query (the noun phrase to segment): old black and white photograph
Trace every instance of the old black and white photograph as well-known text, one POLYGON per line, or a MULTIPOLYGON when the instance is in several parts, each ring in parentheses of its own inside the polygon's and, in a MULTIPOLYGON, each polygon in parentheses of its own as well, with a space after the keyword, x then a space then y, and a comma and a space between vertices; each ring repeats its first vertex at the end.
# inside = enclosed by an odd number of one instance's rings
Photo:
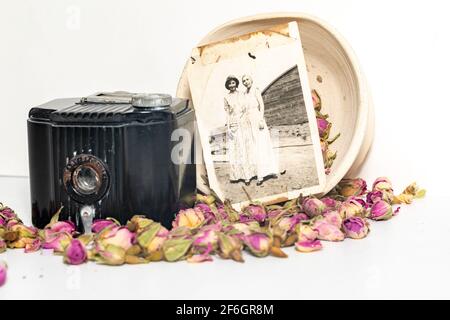
MULTIPOLYGON (((288 198, 320 191, 325 179, 316 122, 307 81, 303 82, 301 72, 307 73, 299 53, 299 40, 286 44, 257 50, 204 65, 199 64, 191 73, 191 79, 195 75, 204 88, 200 95, 193 95, 203 152, 211 189, 224 199, 230 199, 232 203, 245 203, 251 200, 268 201, 282 197, 288 198)), ((195 92, 195 81, 190 81, 191 90, 195 92)))

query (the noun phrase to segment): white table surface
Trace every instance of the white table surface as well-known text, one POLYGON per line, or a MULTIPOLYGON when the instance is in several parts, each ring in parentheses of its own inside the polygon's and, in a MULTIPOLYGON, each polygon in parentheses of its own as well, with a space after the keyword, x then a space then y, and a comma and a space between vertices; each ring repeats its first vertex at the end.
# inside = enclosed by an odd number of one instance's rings
MULTIPOLYGON (((430 197, 402 209, 401 214, 388 222, 372 223, 372 231, 367 239, 361 240, 347 240, 342 243, 325 243, 322 251, 309 254, 301 254, 290 248, 286 250, 289 255, 288 259, 267 258, 259 259, 246 254, 244 264, 217 259, 213 262, 200 264, 162 262, 139 265, 115 267, 103 266, 90 263, 80 266, 68 266, 62 263, 62 257, 39 253, 24 254, 22 250, 9 250, 0 256, 9 266, 7 284, 0 289, 0 300, 17 298, 72 299, 118 298, 131 299, 137 298, 162 299, 314 299, 325 298, 450 298, 449 288, 450 282, 450 220, 446 211, 440 209, 438 199, 430 197), (425 213, 430 212, 442 219, 438 222, 425 213)), ((19 213, 26 223, 30 222, 28 179, 2 177, 0 181, 0 198, 19 213)))

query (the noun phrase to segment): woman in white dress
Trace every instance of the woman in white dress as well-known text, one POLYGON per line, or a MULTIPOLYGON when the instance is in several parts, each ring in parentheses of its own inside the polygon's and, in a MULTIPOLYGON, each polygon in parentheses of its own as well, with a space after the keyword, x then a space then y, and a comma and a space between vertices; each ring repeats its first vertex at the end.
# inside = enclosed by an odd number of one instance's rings
MULTIPOLYGON (((278 159, 273 148, 269 129, 268 128, 264 116, 264 104, 261 93, 258 88, 253 87, 253 79, 248 75, 243 75, 242 81, 245 88, 243 95, 243 102, 252 123, 252 130, 255 137, 256 145, 254 157, 255 159, 257 170, 257 185, 261 185, 266 177, 272 176, 277 177, 280 172, 278 164, 278 159)), ((285 174, 285 169, 282 173, 280 174, 285 174)))
POLYGON ((257 175, 254 157, 255 149, 255 139, 254 132, 247 108, 242 102, 244 96, 237 89, 239 85, 239 81, 235 76, 230 76, 226 79, 225 86, 229 91, 224 100, 224 108, 227 114, 227 136, 228 152, 230 167, 230 180, 233 184, 243 179, 246 185, 250 185, 250 180, 257 175))

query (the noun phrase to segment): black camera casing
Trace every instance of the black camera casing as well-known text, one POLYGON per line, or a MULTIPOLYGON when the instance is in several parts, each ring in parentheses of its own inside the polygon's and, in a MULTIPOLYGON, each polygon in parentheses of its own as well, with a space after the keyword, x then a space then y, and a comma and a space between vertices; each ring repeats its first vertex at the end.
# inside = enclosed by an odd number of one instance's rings
POLYGON ((105 94, 101 93, 84 98, 64 99, 57 99, 30 110, 28 122, 28 136, 32 221, 35 226, 41 228, 48 224, 53 214, 62 206, 61 219, 71 220, 81 232, 83 225, 79 211, 85 206, 95 207, 95 219, 112 217, 124 224, 134 215, 144 215, 170 228, 172 220, 180 209, 191 206, 196 193, 196 177, 194 154, 195 115, 187 100, 173 99, 171 105, 161 108, 138 108, 132 105, 131 100, 132 94, 126 93, 105 94), (85 194, 76 190, 86 181, 95 181, 94 186, 85 194), (86 175, 87 171, 89 180, 79 180, 77 175, 86 175), (183 147, 180 152, 177 146, 181 143, 183 147))

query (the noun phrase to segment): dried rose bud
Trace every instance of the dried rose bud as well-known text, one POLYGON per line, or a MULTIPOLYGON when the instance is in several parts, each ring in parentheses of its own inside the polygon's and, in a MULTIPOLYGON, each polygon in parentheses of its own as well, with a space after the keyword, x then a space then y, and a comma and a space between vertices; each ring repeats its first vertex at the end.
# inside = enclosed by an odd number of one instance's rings
POLYGON ((417 183, 413 183, 407 187, 400 195, 394 197, 393 202, 393 204, 410 204, 412 203, 414 199, 419 199, 425 197, 426 193, 426 189, 421 189, 415 184, 417 183))
POLYGON ((4 218, 0 216, 0 227, 5 227, 6 225, 6 218, 4 218))
POLYGON ((121 265, 125 263, 126 256, 126 252, 123 248, 113 245, 108 245, 102 250, 98 250, 98 256, 96 257, 96 261, 101 264, 112 265, 121 265))
POLYGON ((340 207, 341 203, 341 202, 336 200, 329 197, 319 199, 324 203, 325 207, 326 205, 326 210, 332 210, 332 211, 336 210, 340 207))
POLYGON ((35 239, 30 239, 31 241, 27 243, 26 243, 24 252, 27 253, 32 253, 38 251, 41 247, 42 244, 41 239, 37 238, 35 239))
POLYGON ((114 219, 99 219, 94 221, 92 225, 92 229, 91 229, 93 233, 99 233, 106 228, 112 226, 120 226, 120 224, 114 219))
POLYGON ((162 227, 161 224, 157 223, 153 223, 140 233, 138 234, 137 239, 138 244, 143 248, 147 248, 155 237, 159 231, 162 227))
POLYGON ((103 230, 99 236, 99 242, 101 246, 105 247, 109 245, 112 245, 123 248, 126 251, 135 243, 136 239, 136 235, 128 230, 126 227, 114 227, 111 229, 107 229, 103 230))
POLYGON ((209 262, 213 261, 213 259, 210 254, 213 250, 213 246, 210 244, 209 244, 203 253, 197 254, 194 255, 188 258, 187 257, 187 262, 194 263, 209 262))
POLYGON ((0 261, 0 287, 4 285, 6 283, 7 277, 7 268, 8 268, 6 263, 2 261, 0 261))
POLYGON ((182 210, 178 213, 175 219, 172 224, 174 228, 181 227, 183 226, 191 229, 195 229, 200 227, 204 224, 205 220, 205 218, 203 212, 198 208, 189 208, 191 209, 182 210))
POLYGON ((361 202, 355 199, 354 199, 349 198, 351 199, 349 199, 342 203, 339 209, 339 213, 343 219, 347 219, 354 216, 361 216, 361 217, 365 216, 366 211, 364 207, 361 202))
POLYGON ((324 203, 320 200, 316 198, 308 198, 303 201, 302 207, 306 214, 311 218, 313 218, 322 214, 326 209, 326 207, 324 203))
POLYGON ((387 201, 389 199, 385 199, 384 197, 384 193, 381 191, 370 191, 366 196, 366 203, 367 203, 369 207, 375 203, 381 200, 387 201))
POLYGON ((62 253, 64 252, 66 247, 68 246, 72 239, 71 235, 65 232, 60 232, 62 233, 47 233, 43 243, 42 246, 43 249, 52 249, 56 253, 62 253))
POLYGON ((316 240, 318 236, 318 232, 314 230, 313 229, 313 228, 308 225, 305 225, 299 224, 296 229, 296 232, 298 236, 298 241, 316 240))
POLYGON ((6 242, 2 239, 0 237, 0 253, 2 253, 6 251, 7 247, 7 246, 6 242))
POLYGON ((36 228, 32 227, 28 227, 22 224, 16 224, 8 228, 10 230, 8 231, 18 232, 18 237, 21 238, 34 238, 38 236, 38 231, 36 228))
POLYGON ((321 109, 321 99, 319 95, 316 90, 312 90, 311 94, 312 96, 313 104, 314 108, 316 111, 320 111, 321 109))
POLYGON ((331 127, 331 123, 325 119, 321 118, 317 118, 317 124, 319 132, 320 137, 324 139, 326 139, 328 138, 331 127))
POLYGON ((218 233, 221 229, 220 223, 204 227, 194 236, 194 240, 193 245, 196 247, 208 247, 215 248, 217 247, 218 239, 218 233))
POLYGON ((243 262, 242 253, 242 248, 243 246, 241 240, 234 236, 228 235, 223 233, 219 233, 219 255, 224 259, 232 259, 239 262, 243 262))
POLYGON ((357 239, 361 239, 366 237, 369 232, 369 225, 367 221, 363 218, 361 217, 352 217, 345 220, 344 220, 343 224, 343 228, 345 233, 348 238, 357 239))
POLYGON ((243 209, 242 212, 244 216, 248 217, 253 220, 257 221, 261 223, 265 221, 267 214, 265 207, 263 205, 255 204, 251 204, 243 209))
MULTIPOLYGON (((129 231, 139 233, 141 232, 149 226, 155 222, 151 219, 149 219, 144 216, 138 215, 134 215, 131 220, 128 222, 127 227, 129 231)), ((117 222, 117 223, 120 227, 120 223, 117 222)))
POLYGON ((261 229, 259 223, 255 221, 250 221, 252 222, 242 223, 234 223, 232 226, 233 229, 237 232, 245 235, 249 235, 254 232, 258 231, 261 229))
POLYGON ((341 180, 337 186, 336 190, 337 190, 339 194, 345 197, 358 196, 365 194, 367 190, 367 186, 366 181, 360 178, 356 178, 358 179, 345 179, 341 180))
POLYGON ((212 195, 205 195, 197 194, 196 196, 196 200, 197 202, 201 202, 208 205, 211 205, 215 203, 215 197, 212 195))
POLYGON ((81 241, 77 239, 73 239, 67 247, 65 251, 64 258, 64 262, 71 265, 78 265, 83 263, 87 261, 87 251, 84 245, 81 241))
POLYGON ((244 243, 249 250, 252 254, 259 257, 263 257, 268 255, 270 251, 272 243, 272 241, 268 235, 264 233, 254 233, 243 237, 243 239, 244 243))
POLYGON ((177 261, 183 258, 186 254, 190 248, 192 244, 192 240, 188 239, 169 239, 164 242, 162 249, 166 260, 167 261, 172 262, 177 261))
POLYGON ((337 242, 338 241, 342 241, 346 238, 345 237, 344 233, 339 228, 334 225, 329 223, 324 220, 319 220, 314 223, 314 224, 312 228, 316 231, 318 232, 318 239, 320 240, 337 242))
POLYGON ((385 201, 381 200, 377 202, 376 202, 370 209, 368 213, 368 217, 373 220, 377 221, 388 220, 392 218, 393 214, 393 210, 391 205, 385 201))
POLYGON ((393 191, 392 183, 391 182, 388 178, 384 177, 378 177, 374 182, 372 186, 372 190, 375 191, 393 191))
POLYGON ((15 218, 17 218, 17 216, 14 211, 11 208, 5 207, 0 211, 0 215, 1 215, 7 220, 15 218))
POLYGON ((337 226, 335 227, 341 228, 343 221, 342 217, 338 211, 329 211, 323 214, 323 216, 325 221, 331 224, 337 226))
POLYGON ((169 235, 169 231, 165 228, 161 227, 156 235, 148 244, 146 248, 147 252, 151 255, 154 253, 161 253, 161 260, 162 258, 162 249, 164 242, 168 239, 169 235))
POLYGON ((317 251, 322 249, 322 245, 320 241, 321 240, 302 240, 304 241, 299 241, 295 243, 295 249, 300 252, 305 253, 307 253, 317 251))
POLYGON ((51 230, 55 232, 66 232, 70 234, 72 234, 74 233, 76 229, 74 223, 70 221, 59 221, 51 225, 50 230, 51 230))

